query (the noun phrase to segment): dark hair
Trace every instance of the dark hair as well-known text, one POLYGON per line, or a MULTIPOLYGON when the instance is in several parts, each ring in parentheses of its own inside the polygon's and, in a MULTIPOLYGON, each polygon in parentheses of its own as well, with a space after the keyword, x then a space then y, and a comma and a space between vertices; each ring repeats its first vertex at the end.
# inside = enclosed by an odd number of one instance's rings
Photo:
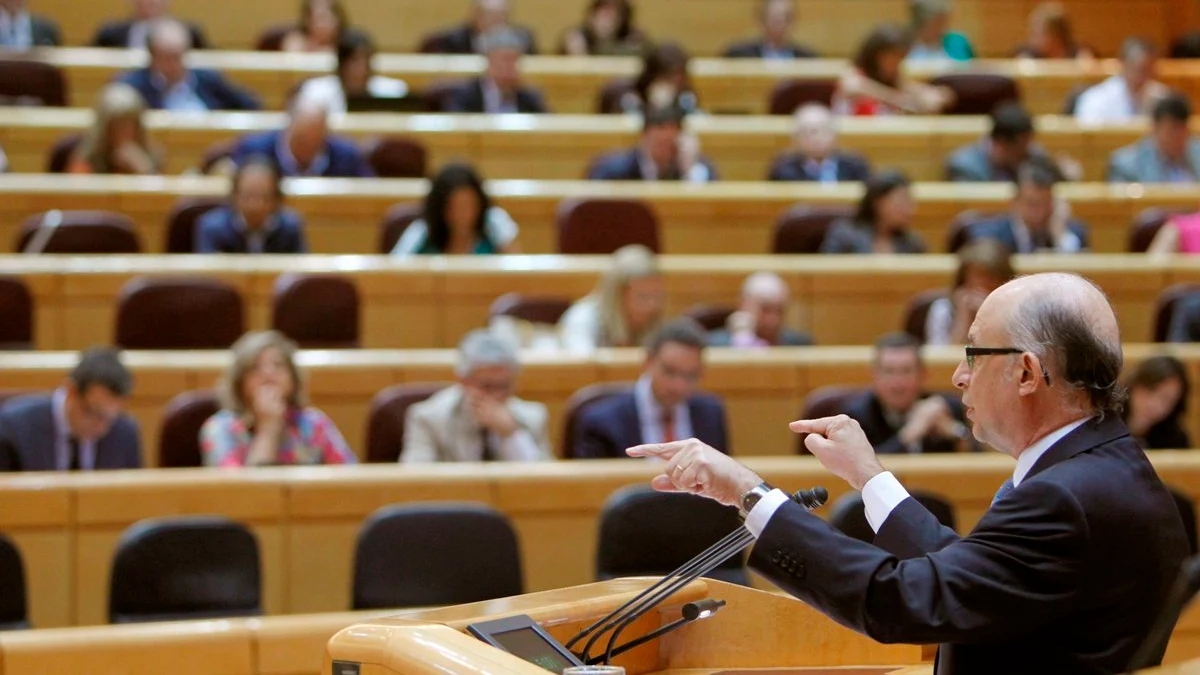
POLYGON ((651 128, 670 125, 681 126, 686 115, 685 111, 680 107, 676 105, 668 105, 666 106, 648 107, 643 110, 643 123, 642 128, 643 132, 651 128))
MULTIPOLYGON (((616 4, 621 18, 614 36, 618 41, 623 41, 629 38, 633 32, 634 7, 629 0, 592 0, 589 4, 587 12, 588 19, 603 5, 611 2, 616 4)), ((596 36, 592 33, 590 22, 586 20, 581 31, 590 53, 598 42, 596 36)))
POLYGON ((340 74, 345 65, 362 51, 366 51, 368 59, 375 53, 376 49, 374 44, 366 34, 358 31, 349 31, 342 34, 339 39, 336 52, 337 63, 336 70, 340 74))
POLYGON ((684 76, 684 84, 680 91, 692 91, 693 87, 688 72, 689 54, 679 45, 672 42, 660 44, 647 52, 643 59, 642 71, 635 82, 634 89, 641 99, 643 106, 649 105, 648 92, 650 87, 654 80, 667 73, 681 70, 684 76))
POLYGON ((923 367, 923 363, 921 355, 921 343, 917 338, 906 332, 905 331, 890 332, 880 336, 874 343, 874 351, 873 362, 877 363, 881 354, 888 350, 911 350, 916 356, 919 365, 923 367))
POLYGON ((872 174, 865 183, 865 191, 859 202, 854 221, 861 226, 875 227, 878 217, 876 203, 897 189, 906 188, 911 185, 911 180, 902 171, 894 169, 888 169, 872 174))
POLYGON ((277 200, 282 201, 284 197, 281 183, 282 177, 278 166, 272 159, 264 155, 252 155, 237 166, 231 178, 230 189, 230 197, 236 195, 241 178, 246 171, 252 168, 263 168, 268 170, 272 177, 275 195, 277 200))
POLYGON ((128 398, 132 389, 132 375, 120 360, 118 350, 110 347, 92 347, 81 352, 80 360, 68 376, 79 394, 85 394, 91 386, 100 386, 120 398, 128 398))
POLYGON ((319 1, 328 2, 332 13, 337 17, 339 26, 339 35, 345 35, 347 31, 349 23, 349 19, 344 6, 340 0, 302 0, 301 5, 301 16, 299 24, 301 32, 307 36, 310 28, 309 19, 315 2, 319 1))
POLYGON ((912 36, 906 28, 893 24, 883 24, 872 30, 860 45, 854 60, 854 65, 869 79, 894 87, 897 83, 894 79, 886 79, 880 71, 879 58, 885 52, 895 50, 908 51, 912 43, 912 36))
POLYGON ((1033 119, 1025 108, 1015 101, 1006 101, 997 105, 991 114, 992 129, 989 137, 995 141, 1012 142, 1020 141, 1021 137, 1034 133, 1033 119))
POLYGON ((1155 103, 1152 112, 1152 120, 1156 125, 1166 119, 1177 121, 1185 124, 1189 122, 1192 112, 1189 100, 1181 94, 1172 92, 1155 103))
MULTIPOLYGON (((1186 437, 1179 420, 1187 409, 1190 385, 1185 366, 1182 362, 1172 356, 1160 355, 1142 361, 1124 380, 1124 384, 1128 390, 1139 388, 1151 389, 1171 379, 1178 379, 1181 383, 1181 395, 1174 408, 1161 420, 1148 429, 1144 438, 1147 448, 1161 448, 1176 447, 1179 438, 1186 437)), ((1127 404, 1122 417, 1127 420, 1130 413, 1130 407, 1127 404)))
POLYGON ((451 194, 459 188, 470 188, 478 197, 480 205, 475 228, 476 236, 483 241, 490 241, 487 236, 485 227, 488 210, 491 206, 491 201, 483 187, 482 180, 473 167, 464 163, 452 163, 443 167, 434 177, 424 203, 423 215, 428 231, 428 242, 441 253, 449 247, 451 232, 445 216, 451 194))
POLYGON ((652 334, 645 342, 645 348, 648 356, 656 356, 663 346, 669 343, 675 343, 701 350, 705 349, 708 341, 707 334, 702 326, 695 320, 689 317, 679 317, 666 322, 661 328, 652 334))
POLYGON ((966 280, 967 271, 971 268, 981 269, 994 276, 1004 283, 1013 279, 1016 275, 1012 263, 1011 253, 1007 247, 996 239, 988 238, 980 238, 965 244, 957 253, 959 263, 953 283, 952 290, 960 288, 966 280))
POLYGON ((1028 159, 1019 166, 1017 174, 1017 188, 1029 184, 1042 189, 1051 189, 1062 180, 1061 172, 1055 164, 1049 159, 1035 156, 1028 159))
POLYGON ((1127 38, 1123 41, 1119 51, 1119 56, 1120 60, 1124 61, 1136 55, 1151 57, 1157 55, 1157 48, 1149 41, 1141 37, 1133 36, 1127 38))

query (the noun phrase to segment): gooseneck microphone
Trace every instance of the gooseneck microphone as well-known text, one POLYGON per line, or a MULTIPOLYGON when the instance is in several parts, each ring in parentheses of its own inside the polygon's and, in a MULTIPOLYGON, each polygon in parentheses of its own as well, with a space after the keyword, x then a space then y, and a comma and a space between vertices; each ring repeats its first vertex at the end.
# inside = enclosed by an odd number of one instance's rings
POLYGON ((601 663, 680 628, 695 621, 709 617, 726 605, 726 601, 709 598, 685 604, 682 609, 682 618, 667 624, 638 638, 629 641, 615 648, 603 655, 593 657, 587 661, 586 665, 593 665, 601 663))

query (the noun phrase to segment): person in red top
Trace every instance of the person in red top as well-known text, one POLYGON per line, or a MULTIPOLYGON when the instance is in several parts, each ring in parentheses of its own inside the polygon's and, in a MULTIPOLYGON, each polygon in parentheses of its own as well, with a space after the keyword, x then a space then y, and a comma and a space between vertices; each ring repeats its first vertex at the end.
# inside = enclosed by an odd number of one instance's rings
POLYGON ((934 86, 909 79, 900 70, 912 44, 911 35, 902 27, 885 24, 874 29, 860 46, 851 68, 840 78, 833 103, 834 113, 841 115, 867 116, 901 114, 939 114, 954 102, 953 92, 945 87, 934 86))

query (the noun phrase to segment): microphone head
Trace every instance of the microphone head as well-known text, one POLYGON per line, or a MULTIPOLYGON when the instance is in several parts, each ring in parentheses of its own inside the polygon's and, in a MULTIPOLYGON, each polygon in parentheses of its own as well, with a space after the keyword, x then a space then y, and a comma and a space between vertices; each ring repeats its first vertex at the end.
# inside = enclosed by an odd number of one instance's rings
POLYGON ((793 497, 795 501, 805 508, 811 511, 825 504, 828 498, 828 493, 825 488, 818 486, 811 489, 797 491, 793 497))
POLYGON ((826 489, 820 486, 816 486, 811 491, 813 497, 814 507, 815 508, 825 504, 828 499, 828 493, 826 489))

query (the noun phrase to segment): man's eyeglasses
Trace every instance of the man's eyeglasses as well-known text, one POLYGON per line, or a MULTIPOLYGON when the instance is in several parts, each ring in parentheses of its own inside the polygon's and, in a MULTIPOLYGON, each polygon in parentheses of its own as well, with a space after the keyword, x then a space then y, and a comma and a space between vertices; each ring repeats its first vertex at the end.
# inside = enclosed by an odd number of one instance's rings
MULTIPOLYGON (((979 347, 967 346, 965 349, 965 359, 969 370, 973 370, 976 358, 980 356, 997 355, 1012 355, 1024 353, 1024 350, 1013 347, 979 347)), ((1047 385, 1050 385, 1050 377, 1047 369, 1043 365, 1042 369, 1044 379, 1047 385)))

